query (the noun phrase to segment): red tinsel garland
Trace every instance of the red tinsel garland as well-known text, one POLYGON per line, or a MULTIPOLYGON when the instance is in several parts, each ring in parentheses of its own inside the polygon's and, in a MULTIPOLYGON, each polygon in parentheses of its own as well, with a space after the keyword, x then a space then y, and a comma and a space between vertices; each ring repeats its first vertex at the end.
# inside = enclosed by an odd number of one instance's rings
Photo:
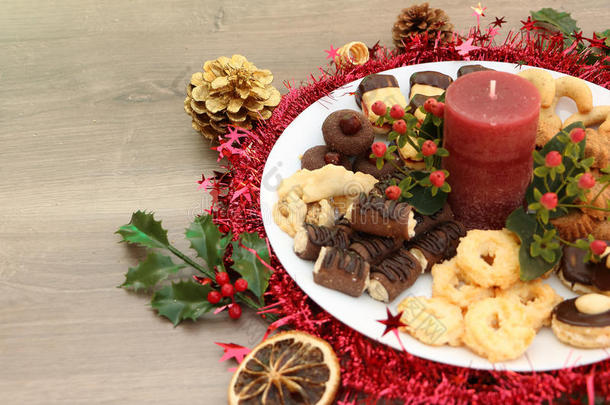
MULTIPOLYGON (((585 396, 594 389, 596 397, 610 400, 610 360, 587 366, 540 373, 524 373, 472 370, 429 361, 392 349, 363 336, 332 317, 307 297, 285 271, 276 256, 271 254, 271 266, 275 269, 267 295, 268 311, 276 313, 281 318, 274 326, 287 326, 319 336, 329 342, 341 358, 342 384, 343 390, 339 400, 341 404, 355 403, 363 394, 373 403, 382 398, 400 400, 410 404, 447 403, 515 404, 554 401, 562 397, 567 404, 572 401, 569 394, 577 392, 579 397, 585 396)), ((209 180, 216 201, 211 210, 216 222, 223 228, 238 235, 244 232, 257 232, 262 238, 266 236, 262 222, 259 201, 260 182, 266 160, 277 139, 298 114, 314 102, 345 84, 370 74, 402 66, 428 62, 469 59, 518 63, 551 69, 588 80, 606 88, 610 88, 610 73, 604 60, 586 65, 592 48, 578 54, 575 48, 564 50, 562 38, 510 34, 504 45, 494 46, 477 31, 471 34, 479 48, 471 51, 465 57, 455 43, 443 44, 432 44, 425 38, 415 37, 406 44, 405 53, 397 56, 378 49, 371 60, 364 65, 311 78, 307 84, 299 88, 293 88, 284 96, 270 119, 260 124, 248 139, 244 139, 238 148, 231 143, 224 148, 222 155, 228 159, 227 173, 217 173, 216 177, 209 180)))

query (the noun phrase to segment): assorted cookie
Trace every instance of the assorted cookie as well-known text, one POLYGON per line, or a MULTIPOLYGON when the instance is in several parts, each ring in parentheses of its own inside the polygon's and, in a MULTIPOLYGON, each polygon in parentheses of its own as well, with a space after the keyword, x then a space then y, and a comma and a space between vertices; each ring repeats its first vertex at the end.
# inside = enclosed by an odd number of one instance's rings
POLYGON ((344 167, 348 170, 352 170, 352 164, 348 157, 338 152, 332 150, 326 145, 318 145, 307 150, 303 155, 301 159, 301 168, 303 169, 314 170, 319 169, 328 164, 339 165, 344 167))
POLYGON ((345 109, 333 112, 326 118, 322 125, 322 131, 325 142, 331 150, 338 152, 347 156, 355 156, 367 152, 370 148, 374 140, 374 134, 372 125, 365 117, 362 113, 352 110, 345 109))
POLYGON ((383 100, 386 105, 391 105, 398 104, 406 107, 408 103, 402 93, 395 77, 391 75, 383 74, 372 74, 362 79, 355 93, 355 99, 357 104, 362 110, 364 116, 368 118, 376 134, 386 134, 391 130, 391 126, 387 123, 381 126, 375 125, 379 117, 371 109, 373 103, 378 100, 383 100))
MULTIPOLYGON (((563 250, 563 254, 558 274, 559 279, 569 288, 573 291, 580 294, 597 293, 610 296, 610 270, 609 255, 602 255, 602 259, 597 262, 592 261, 584 262, 585 250, 570 246, 564 246, 563 250)), ((610 248, 606 251, 610 254, 610 248)))
POLYGON ((551 326, 555 335, 560 341, 571 346, 590 349, 595 348, 605 348, 610 347, 610 297, 598 294, 587 294, 579 297, 563 301, 554 308, 553 313, 551 326))

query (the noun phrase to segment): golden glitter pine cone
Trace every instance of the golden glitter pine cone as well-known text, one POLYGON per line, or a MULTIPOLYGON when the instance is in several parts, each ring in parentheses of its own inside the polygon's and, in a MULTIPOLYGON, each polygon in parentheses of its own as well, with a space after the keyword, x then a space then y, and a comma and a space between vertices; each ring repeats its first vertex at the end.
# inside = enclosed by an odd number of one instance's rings
POLYGON ((450 41, 453 35, 453 26, 444 10, 429 7, 428 3, 424 3, 419 5, 414 5, 410 7, 403 9, 397 19, 392 29, 392 35, 393 41, 398 51, 404 51, 403 39, 406 39, 411 36, 428 32, 428 37, 430 41, 436 41, 439 32, 441 33, 440 38, 441 42, 445 42, 450 41))
POLYGON ((278 90, 272 85, 273 77, 272 73, 268 70, 259 69, 243 56, 235 54, 230 58, 222 56, 215 60, 205 62, 202 72, 194 73, 187 87, 187 96, 184 102, 185 112, 192 116, 192 127, 208 139, 216 140, 227 132, 227 128, 229 124, 251 130, 253 122, 260 119, 264 120, 270 117, 274 108, 279 104, 281 96, 278 90))

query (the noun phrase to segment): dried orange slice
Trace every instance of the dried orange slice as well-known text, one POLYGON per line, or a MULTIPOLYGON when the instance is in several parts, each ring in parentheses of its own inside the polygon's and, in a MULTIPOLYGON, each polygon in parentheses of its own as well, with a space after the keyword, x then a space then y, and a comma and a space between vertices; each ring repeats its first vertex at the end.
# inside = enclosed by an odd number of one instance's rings
POLYGON ((229 387, 229 405, 286 405, 293 404, 322 405, 331 404, 337 392, 339 386, 340 368, 338 360, 331 346, 323 340, 303 332, 291 331, 278 334, 262 342, 246 356, 234 374, 229 387))

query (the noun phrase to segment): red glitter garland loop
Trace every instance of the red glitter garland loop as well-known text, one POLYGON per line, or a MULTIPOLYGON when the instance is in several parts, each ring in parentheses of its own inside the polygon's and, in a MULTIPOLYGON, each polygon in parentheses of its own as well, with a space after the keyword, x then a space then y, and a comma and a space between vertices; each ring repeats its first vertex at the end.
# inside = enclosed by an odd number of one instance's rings
MULTIPOLYGON (((261 313, 274 313, 281 317, 272 327, 287 326, 313 334, 328 341, 341 358, 342 403, 354 403, 364 395, 374 403, 381 398, 396 399, 415 404, 446 403, 516 404, 552 401, 576 391, 582 396, 593 394, 610 401, 610 359, 593 365, 547 372, 518 373, 506 371, 489 371, 468 369, 425 360, 404 352, 400 352, 369 339, 338 321, 310 300, 286 272, 273 253, 270 264, 274 269, 266 296, 268 305, 261 313)), ((603 59, 587 65, 592 49, 577 53, 574 49, 564 50, 558 39, 533 32, 525 34, 510 33, 503 44, 495 46, 476 29, 470 35, 477 48, 462 56, 454 43, 432 44, 415 36, 406 45, 404 54, 394 56, 391 52, 377 49, 372 60, 363 65, 331 73, 323 71, 319 77, 311 76, 307 84, 298 88, 291 86, 269 120, 263 122, 247 137, 240 137, 238 148, 231 144, 221 149, 227 158, 226 173, 218 173, 205 183, 215 196, 215 202, 210 210, 216 222, 237 236, 244 232, 255 232, 266 238, 259 203, 261 177, 266 160, 277 139, 283 131, 305 108, 345 84, 370 74, 402 66, 429 62, 470 59, 525 64, 555 70, 593 82, 606 88, 610 88, 610 73, 603 59)))

